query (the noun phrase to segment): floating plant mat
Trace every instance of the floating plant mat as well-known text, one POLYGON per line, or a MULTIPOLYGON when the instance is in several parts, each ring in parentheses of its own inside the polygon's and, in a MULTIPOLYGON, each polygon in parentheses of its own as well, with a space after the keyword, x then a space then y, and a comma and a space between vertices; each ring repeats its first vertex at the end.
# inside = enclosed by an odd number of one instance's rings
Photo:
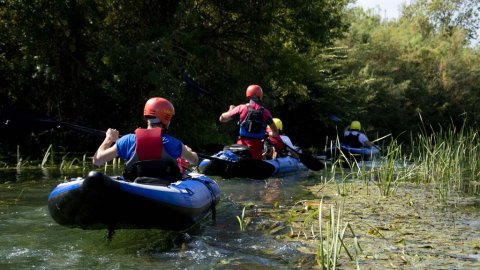
POLYGON ((344 230, 343 241, 349 252, 358 261, 351 260, 344 248, 340 248, 336 261, 338 266, 344 269, 356 268, 358 262, 360 269, 391 269, 392 267, 422 269, 449 269, 453 266, 457 269, 480 269, 480 198, 463 197, 450 194, 451 199, 445 204, 438 201, 430 188, 421 185, 407 184, 397 187, 392 196, 386 197, 380 195, 378 188, 371 185, 350 183, 345 185, 341 184, 323 184, 309 187, 310 191, 320 199, 305 201, 298 205, 292 227, 292 237, 318 243, 320 238, 319 213, 320 202, 322 197, 322 234, 326 240, 325 234, 331 224, 330 216, 333 212, 335 228, 338 224, 339 231, 344 230), (354 245, 355 237, 359 245, 354 245), (340 190, 343 194, 339 195, 340 190))

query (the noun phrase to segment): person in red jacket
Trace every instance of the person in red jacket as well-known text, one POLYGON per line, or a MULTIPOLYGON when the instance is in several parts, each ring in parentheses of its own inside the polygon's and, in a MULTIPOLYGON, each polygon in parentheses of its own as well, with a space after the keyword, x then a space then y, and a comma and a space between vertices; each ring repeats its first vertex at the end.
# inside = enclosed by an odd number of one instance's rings
POLYGON ((229 110, 221 114, 219 118, 219 122, 226 123, 239 116, 239 136, 236 143, 248 146, 253 159, 262 159, 263 142, 266 132, 267 125, 269 126, 274 136, 278 136, 278 129, 273 121, 270 111, 262 106, 261 102, 263 98, 263 89, 258 85, 250 85, 246 90, 246 96, 248 103, 239 105, 238 106, 230 105, 229 110))

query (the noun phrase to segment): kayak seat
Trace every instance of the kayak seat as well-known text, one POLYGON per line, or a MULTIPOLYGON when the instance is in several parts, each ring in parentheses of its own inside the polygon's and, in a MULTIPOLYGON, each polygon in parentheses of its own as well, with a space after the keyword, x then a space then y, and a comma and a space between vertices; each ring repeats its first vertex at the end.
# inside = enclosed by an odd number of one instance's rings
POLYGON ((242 159, 251 158, 251 153, 248 146, 243 145, 239 144, 231 144, 233 145, 228 145, 224 147, 223 151, 227 151, 227 150, 232 152, 242 159))
POLYGON ((159 178, 149 177, 137 177, 134 181, 134 182, 139 184, 154 185, 163 186, 167 186, 172 183, 172 181, 159 178))
POLYGON ((139 181, 152 181, 150 180, 146 180, 151 178, 158 179, 170 182, 168 183, 179 181, 182 177, 182 173, 181 173, 177 163, 173 160, 144 160, 133 163, 129 171, 126 170, 124 174, 125 179, 132 181, 138 178, 146 178, 139 181))

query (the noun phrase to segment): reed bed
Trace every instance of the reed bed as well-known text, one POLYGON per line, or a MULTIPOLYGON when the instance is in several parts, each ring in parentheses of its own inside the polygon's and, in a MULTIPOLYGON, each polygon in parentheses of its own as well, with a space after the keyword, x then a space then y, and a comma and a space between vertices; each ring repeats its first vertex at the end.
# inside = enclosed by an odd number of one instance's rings
POLYGON ((318 211, 319 241, 316 257, 318 265, 322 267, 322 269, 336 269, 338 261, 343 249, 351 261, 355 261, 358 269, 359 269, 358 259, 357 255, 361 252, 361 248, 357 240, 357 238, 352 228, 348 222, 344 222, 342 216, 342 206, 337 209, 331 204, 329 208, 329 214, 324 217, 322 214, 323 204, 323 199, 319 203, 318 211), (348 228, 353 238, 353 244, 351 247, 354 252, 350 252, 350 247, 347 246, 345 236, 348 228))
POLYGON ((289 220, 291 237, 302 238, 317 241, 315 255, 316 263, 323 269, 335 269, 341 264, 341 260, 346 259, 355 262, 358 268, 358 257, 362 250, 357 237, 350 223, 343 220, 343 204, 324 204, 323 198, 318 201, 301 200, 295 203, 290 210, 289 220))
POLYGON ((458 130, 455 129, 443 130, 430 134, 422 133, 417 138, 412 140, 412 145, 414 161, 414 165, 412 171, 414 175, 413 179, 418 183, 428 184, 433 186, 437 196, 443 201, 447 201, 451 192, 462 192, 472 195, 479 195, 478 183, 477 179, 480 173, 480 142, 478 132, 474 130, 463 127, 458 130))
POLYGON ((446 202, 452 193, 461 192, 472 195, 480 195, 480 181, 476 180, 480 177, 480 140, 478 132, 471 128, 463 127, 459 129, 451 128, 428 133, 425 131, 419 134, 411 135, 411 140, 408 151, 404 151, 404 145, 392 140, 383 150, 383 158, 371 161, 370 167, 361 161, 347 161, 335 161, 330 168, 329 180, 337 183, 338 193, 346 195, 352 192, 356 188, 351 184, 360 181, 367 185, 367 189, 372 184, 379 189, 382 196, 393 196, 398 185, 408 182, 425 185, 430 185, 433 189, 436 197, 441 201, 446 202))
MULTIPOLYGON (((23 159, 25 158, 21 155, 20 146, 17 145, 16 159, 16 163, 13 167, 19 170, 26 168, 39 167, 43 169, 50 168, 57 168, 61 171, 64 171, 81 169, 85 170, 94 168, 91 161, 91 157, 85 153, 82 156, 78 154, 72 154, 69 152, 65 153, 57 152, 56 153, 55 148, 51 143, 48 147, 43 154, 43 158, 39 161, 30 161, 29 158, 23 159), (61 155, 58 154, 64 154, 60 159, 56 157, 61 155)), ((110 164, 106 163, 106 167, 113 167, 114 169, 123 168, 123 164, 120 159, 116 158, 110 164)), ((1 168, 8 169, 12 167, 12 166, 4 162, 0 161, 1 168)))

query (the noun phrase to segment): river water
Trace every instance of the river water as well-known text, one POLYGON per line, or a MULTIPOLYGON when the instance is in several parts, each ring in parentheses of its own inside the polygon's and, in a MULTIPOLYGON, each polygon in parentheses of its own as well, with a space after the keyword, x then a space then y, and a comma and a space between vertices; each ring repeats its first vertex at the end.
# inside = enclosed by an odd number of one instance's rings
MULTIPOLYGON (((62 172, 57 168, 37 169, 0 170, 0 269, 173 269, 318 269, 316 252, 319 246, 319 224, 326 228, 329 222, 328 215, 335 215, 339 228, 348 228, 343 239, 346 249, 340 248, 337 263, 337 269, 480 269, 480 198, 451 194, 448 202, 440 202, 435 196, 435 189, 428 186, 408 183, 394 183, 395 190, 391 196, 382 196, 374 180, 367 182, 355 181, 355 172, 352 182, 342 183, 327 180, 328 169, 319 172, 261 181, 243 179, 217 180, 222 191, 215 222, 209 217, 193 228, 185 232, 171 232, 156 230, 117 230, 111 241, 106 240, 107 233, 103 230, 85 230, 62 227, 54 222, 48 213, 47 204, 48 195, 57 184, 67 179, 85 175, 89 172, 84 170, 62 172), (321 222, 316 212, 323 209, 321 222), (243 222, 245 230, 241 230, 239 219, 243 222), (355 258, 349 259, 346 250, 355 258), (293 212, 294 221, 288 222, 293 212), (324 204, 319 204, 321 197, 324 204), (243 209, 246 215, 242 218, 243 209)), ((119 171, 108 171, 109 175, 119 175, 119 171)))
MULTIPOLYGON (((217 179, 222 189, 222 197, 217 209, 217 213, 215 223, 210 217, 187 232, 169 232, 157 230, 118 230, 110 242, 106 240, 106 231, 74 229, 60 226, 53 221, 48 212, 47 199, 50 192, 57 184, 67 179, 86 175, 86 171, 70 171, 62 174, 58 168, 51 169, 0 170, 0 269, 168 269, 288 269, 302 267, 309 268, 315 264, 314 256, 300 251, 305 244, 300 241, 287 241, 277 240, 275 236, 249 230, 241 231, 237 216, 241 216, 244 206, 251 203, 260 208, 272 209, 280 205, 289 204, 295 197, 304 196, 305 192, 298 184, 304 181, 313 181, 306 175, 292 179, 270 179, 266 181, 246 180, 227 180, 217 179)), ((281 223, 280 228, 287 228, 281 223)))

